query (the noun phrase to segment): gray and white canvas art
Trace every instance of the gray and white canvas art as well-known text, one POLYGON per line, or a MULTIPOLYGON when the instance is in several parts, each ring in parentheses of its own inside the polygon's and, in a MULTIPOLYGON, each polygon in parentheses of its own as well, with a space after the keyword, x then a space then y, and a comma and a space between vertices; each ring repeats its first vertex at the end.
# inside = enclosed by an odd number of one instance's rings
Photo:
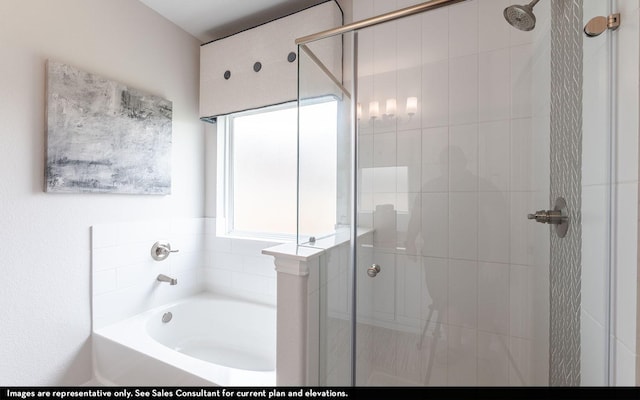
POLYGON ((171 182, 172 102, 68 65, 49 60, 47 64, 47 148, 45 186, 46 192, 88 192, 134 194, 170 194, 171 182))

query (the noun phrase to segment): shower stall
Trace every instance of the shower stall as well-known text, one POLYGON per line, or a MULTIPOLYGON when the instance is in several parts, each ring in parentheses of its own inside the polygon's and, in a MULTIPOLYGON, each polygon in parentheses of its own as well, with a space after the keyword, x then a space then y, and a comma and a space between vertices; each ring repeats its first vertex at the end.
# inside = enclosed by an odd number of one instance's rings
POLYGON ((596 37, 586 37, 583 26, 592 16, 612 14, 612 1, 584 0, 536 0, 522 7, 502 0, 435 0, 420 4, 408 2, 353 1, 353 24, 298 39, 299 81, 298 246, 326 250, 320 260, 316 325, 317 346, 310 351, 318 384, 327 386, 610 385, 611 268, 612 148, 615 135, 611 113, 614 108, 612 29, 596 37), (307 105, 327 103, 336 129, 318 130, 318 114, 305 111, 307 105), (323 60, 327 48, 341 48, 342 59, 323 60), (317 215, 324 215, 322 226, 317 226, 317 215))

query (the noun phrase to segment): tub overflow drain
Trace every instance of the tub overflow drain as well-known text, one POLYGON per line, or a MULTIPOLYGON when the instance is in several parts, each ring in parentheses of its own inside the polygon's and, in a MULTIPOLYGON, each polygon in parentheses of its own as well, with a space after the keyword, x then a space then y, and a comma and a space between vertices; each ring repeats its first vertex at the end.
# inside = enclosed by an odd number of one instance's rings
POLYGON ((168 323, 172 318, 172 314, 171 312, 167 312, 163 314, 162 318, 162 322, 164 323, 168 323))

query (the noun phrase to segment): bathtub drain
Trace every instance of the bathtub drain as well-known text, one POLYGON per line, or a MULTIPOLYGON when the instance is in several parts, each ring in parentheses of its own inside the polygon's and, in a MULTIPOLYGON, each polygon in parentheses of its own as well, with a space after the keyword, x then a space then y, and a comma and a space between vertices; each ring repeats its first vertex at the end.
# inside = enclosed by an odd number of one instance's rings
POLYGON ((163 314, 162 318, 162 322, 164 323, 168 323, 172 318, 172 314, 171 312, 167 312, 163 314))

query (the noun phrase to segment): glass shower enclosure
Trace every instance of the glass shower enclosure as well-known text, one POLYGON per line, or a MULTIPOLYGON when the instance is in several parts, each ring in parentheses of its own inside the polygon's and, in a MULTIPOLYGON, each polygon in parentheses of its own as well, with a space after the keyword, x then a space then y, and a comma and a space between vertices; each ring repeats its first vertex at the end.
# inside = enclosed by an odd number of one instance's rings
POLYGON ((535 5, 536 27, 524 32, 509 25, 502 15, 508 1, 432 1, 398 11, 380 2, 353 2, 353 18, 360 21, 335 32, 299 39, 298 245, 326 249, 320 263, 319 343, 317 350, 318 383, 327 386, 607 385, 609 377, 609 321, 610 191, 609 168, 611 146, 609 133, 610 87, 602 77, 611 75, 610 64, 589 62, 610 51, 607 37, 585 39, 582 27, 585 12, 606 14, 612 3, 597 1, 544 1, 535 5), (600 166, 600 176, 593 176, 585 165, 600 166), (322 104, 321 114, 308 110, 322 104))

